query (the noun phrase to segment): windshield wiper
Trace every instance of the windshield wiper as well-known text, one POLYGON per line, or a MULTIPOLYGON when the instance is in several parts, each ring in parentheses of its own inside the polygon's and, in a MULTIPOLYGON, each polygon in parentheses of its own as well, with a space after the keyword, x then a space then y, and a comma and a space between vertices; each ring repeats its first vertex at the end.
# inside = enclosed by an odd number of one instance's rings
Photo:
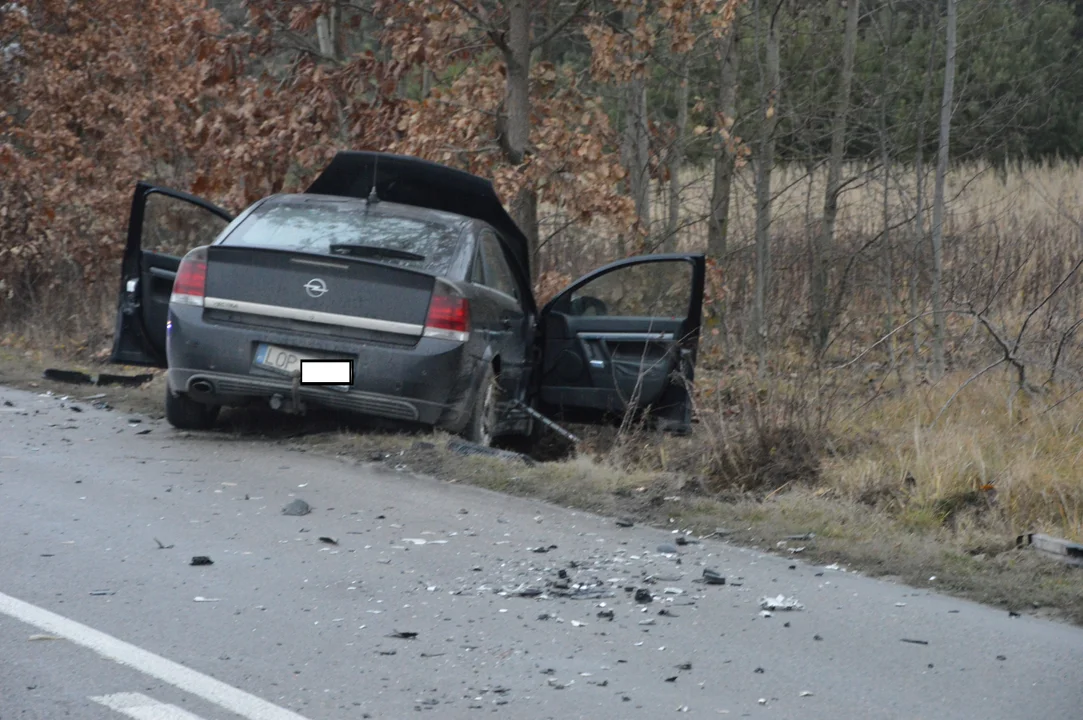
POLYGON ((424 261, 426 256, 404 250, 361 244, 330 244, 329 249, 332 254, 362 257, 380 257, 413 261, 424 261))

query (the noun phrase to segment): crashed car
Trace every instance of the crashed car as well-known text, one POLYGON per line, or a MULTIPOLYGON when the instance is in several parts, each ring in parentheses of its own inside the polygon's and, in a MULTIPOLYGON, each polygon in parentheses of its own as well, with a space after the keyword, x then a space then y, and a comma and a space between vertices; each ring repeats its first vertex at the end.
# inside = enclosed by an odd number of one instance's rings
POLYGON ((539 309, 531 288, 528 240, 504 209, 489 180, 416 158, 368 152, 340 152, 304 193, 270 195, 236 215, 190 194, 139 182, 135 188, 122 267, 112 362, 168 368, 165 415, 175 428, 205 429, 213 425, 220 407, 262 403, 289 413, 320 407, 441 428, 486 446, 499 438, 528 437, 553 414, 601 423, 635 409, 671 430, 687 430, 691 420, 690 391, 700 332, 705 259, 698 254, 659 254, 619 260, 580 278, 539 309), (316 385, 305 380, 303 366, 320 361, 343 361, 351 368, 347 379, 316 385))

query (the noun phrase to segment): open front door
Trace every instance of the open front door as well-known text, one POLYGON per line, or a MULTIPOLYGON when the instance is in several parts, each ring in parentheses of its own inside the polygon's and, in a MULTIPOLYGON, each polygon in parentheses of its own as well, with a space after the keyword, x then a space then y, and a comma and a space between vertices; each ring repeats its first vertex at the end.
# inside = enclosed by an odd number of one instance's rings
POLYGON ((663 254, 636 257, 612 263, 580 279, 547 304, 540 313, 542 348, 540 399, 543 406, 558 413, 592 411, 595 416, 621 417, 628 409, 648 409, 661 427, 681 431, 689 430, 691 421, 690 386, 693 376, 700 332, 706 260, 703 255, 663 254))
POLYGON ((202 199, 180 192, 139 182, 136 186, 130 213, 125 253, 123 257, 114 340, 111 361, 124 364, 166 367, 165 343, 169 301, 180 260, 190 249, 211 243, 233 218, 228 212, 202 199))

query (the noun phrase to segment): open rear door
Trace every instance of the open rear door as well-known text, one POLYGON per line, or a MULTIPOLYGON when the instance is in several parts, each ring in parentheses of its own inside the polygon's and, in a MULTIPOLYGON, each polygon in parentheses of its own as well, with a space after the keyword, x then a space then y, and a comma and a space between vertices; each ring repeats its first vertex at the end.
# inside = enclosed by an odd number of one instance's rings
POLYGON ((664 429, 688 431, 691 421, 690 391, 699 340, 705 272, 704 255, 662 254, 636 257, 612 263, 576 281, 546 305, 540 313, 542 357, 539 394, 542 406, 561 414, 582 410, 599 417, 620 417, 630 409, 647 409, 664 429))
POLYGON ((139 182, 136 186, 130 213, 125 252, 123 258, 113 347, 111 361, 124 364, 166 367, 165 343, 169 301, 180 260, 190 249, 211 243, 233 218, 230 213, 202 199, 180 192, 139 182))

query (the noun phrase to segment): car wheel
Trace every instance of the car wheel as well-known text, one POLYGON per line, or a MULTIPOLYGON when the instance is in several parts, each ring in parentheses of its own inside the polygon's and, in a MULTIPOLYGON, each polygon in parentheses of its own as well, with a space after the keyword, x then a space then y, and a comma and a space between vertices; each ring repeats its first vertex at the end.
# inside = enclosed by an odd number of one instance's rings
POLYGON ((490 366, 486 371, 485 375, 474 400, 472 413, 462 433, 463 437, 468 441, 488 447, 492 445, 494 438, 494 433, 499 417, 499 406, 502 396, 502 392, 496 375, 490 366))
POLYGON ((208 405, 193 400, 185 393, 173 393, 167 386, 165 405, 167 420, 173 427, 184 430, 205 430, 213 426, 219 411, 219 407, 208 405))

